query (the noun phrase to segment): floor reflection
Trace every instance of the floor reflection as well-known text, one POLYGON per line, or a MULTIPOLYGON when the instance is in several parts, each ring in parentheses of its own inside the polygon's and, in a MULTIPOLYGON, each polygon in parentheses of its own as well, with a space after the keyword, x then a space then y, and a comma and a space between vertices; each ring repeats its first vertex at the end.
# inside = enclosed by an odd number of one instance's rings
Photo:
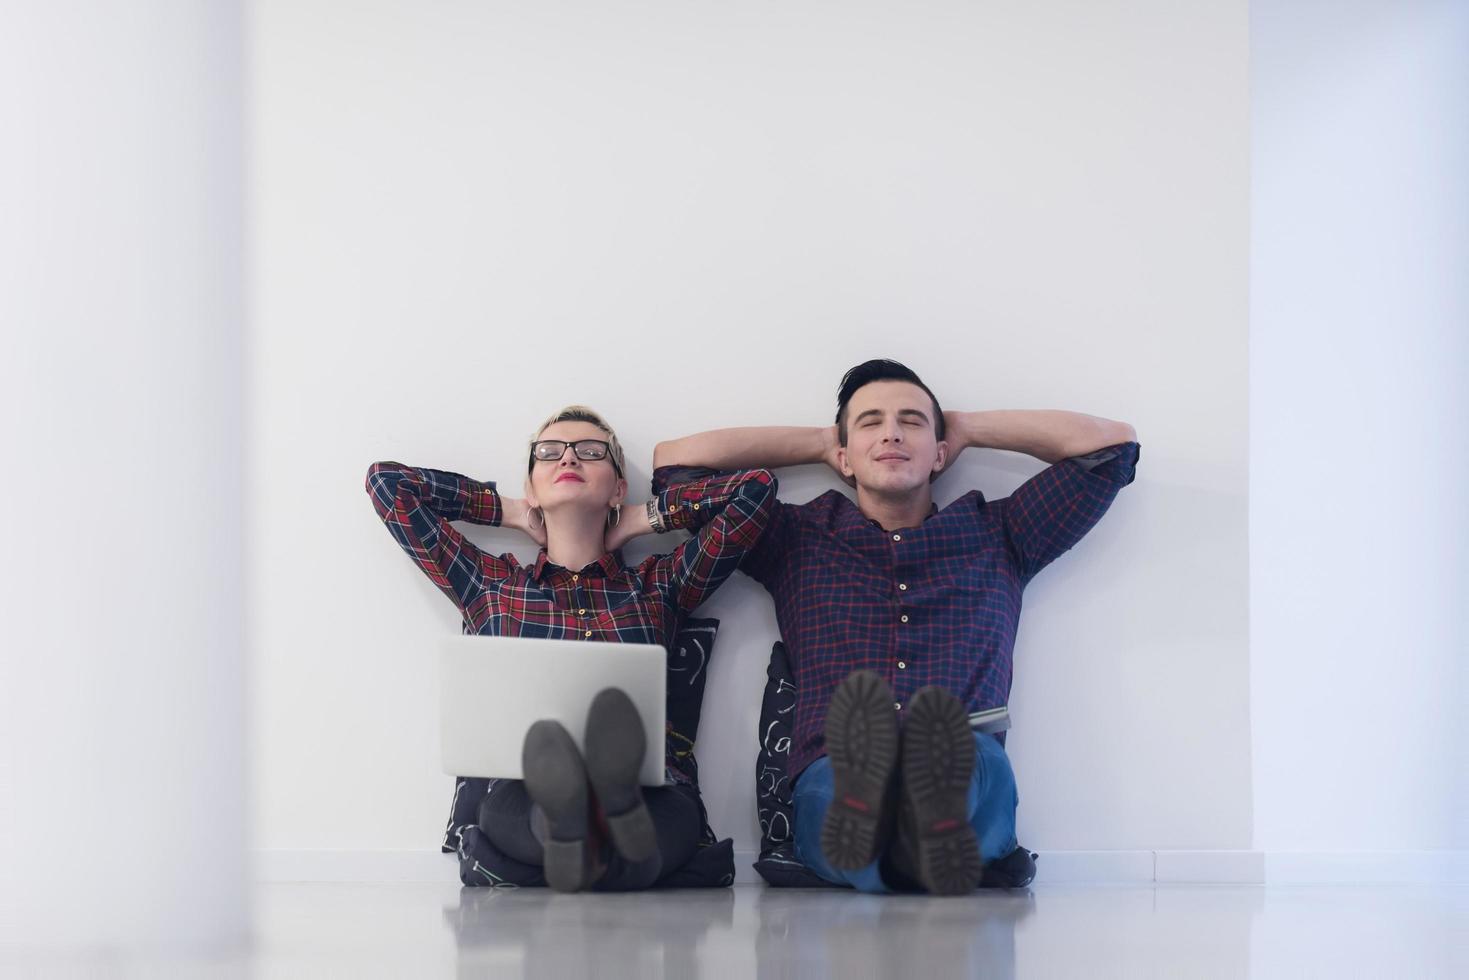
POLYGON ((464 889, 443 914, 455 940, 459 976, 541 976, 658 977, 729 976, 840 978, 913 974, 975 976, 1000 979, 1015 977, 1016 925, 1035 913, 1036 902, 1031 892, 987 892, 958 899, 863 895, 844 890, 789 890, 754 888, 652 892, 630 895, 560 895, 540 889, 464 889))
POLYGON ((862 895, 844 891, 820 892, 763 888, 756 899, 759 921, 756 944, 760 980, 789 977, 812 978, 890 977, 946 975, 975 976, 1005 980, 1015 977, 1015 926, 1035 912, 1035 897, 1027 890, 1012 892, 985 892, 961 898, 862 895))
POLYGON ((275 883, 258 889, 256 937, 250 949, 223 956, 118 958, 105 951, 0 949, 0 976, 240 978, 474 976, 510 980, 515 977, 782 978, 937 980, 949 977, 1103 980, 1142 977, 1236 980, 1242 978, 1353 977, 1425 980, 1469 977, 1469 885, 1177 886, 1037 885, 1033 893, 984 893, 953 899, 866 896, 843 890, 788 891, 749 885, 728 889, 612 895, 560 895, 541 889, 506 890, 466 889, 449 883, 275 883))
POLYGON ((496 977, 512 975, 517 967, 523 977, 688 977, 700 975, 704 939, 711 930, 731 931, 736 898, 731 888, 648 892, 633 894, 563 895, 544 889, 504 889, 462 888, 457 905, 444 909, 445 919, 454 933, 460 977, 483 977, 487 967, 494 967, 496 977))

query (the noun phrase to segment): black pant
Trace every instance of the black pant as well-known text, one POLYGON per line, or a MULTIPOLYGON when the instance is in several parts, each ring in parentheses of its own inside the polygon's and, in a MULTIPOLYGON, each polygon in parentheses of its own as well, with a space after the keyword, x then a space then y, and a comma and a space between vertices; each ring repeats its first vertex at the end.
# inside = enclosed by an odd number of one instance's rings
MULTIPOLYGON (((674 785, 641 790, 656 831, 658 854, 643 862, 627 862, 608 845, 602 850, 608 869, 591 888, 596 891, 619 891, 643 889, 652 886, 663 873, 676 870, 692 857, 698 844, 702 821, 699 803, 685 787, 674 785)), ((491 843, 507 857, 520 864, 539 868, 543 863, 542 845, 532 832, 530 815, 533 804, 521 780, 496 780, 480 806, 479 826, 491 843)))

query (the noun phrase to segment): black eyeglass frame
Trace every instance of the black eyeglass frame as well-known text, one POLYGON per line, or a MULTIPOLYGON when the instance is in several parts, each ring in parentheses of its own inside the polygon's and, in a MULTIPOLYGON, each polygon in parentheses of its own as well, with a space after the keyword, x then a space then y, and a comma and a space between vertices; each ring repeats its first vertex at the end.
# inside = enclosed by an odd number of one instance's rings
POLYGON ((549 439, 533 441, 530 448, 530 463, 533 469, 535 461, 560 462, 564 457, 567 447, 571 448, 577 459, 583 461, 597 461, 606 460, 611 462, 615 473, 620 478, 622 473, 611 450, 611 444, 606 440, 587 438, 588 439, 570 440, 549 439), (549 444, 559 444, 561 448, 557 456, 543 458, 537 455, 538 447, 549 444), (583 455, 579 447, 588 443, 601 447, 602 455, 589 457, 583 455))

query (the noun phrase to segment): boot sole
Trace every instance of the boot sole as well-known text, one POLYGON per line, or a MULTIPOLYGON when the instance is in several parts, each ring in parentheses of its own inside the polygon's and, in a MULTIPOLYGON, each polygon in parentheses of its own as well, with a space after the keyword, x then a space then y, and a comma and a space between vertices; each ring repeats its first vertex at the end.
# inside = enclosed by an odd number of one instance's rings
POLYGON ((638 777, 647 747, 642 720, 630 698, 621 690, 609 687, 594 698, 588 712, 585 741, 587 773, 603 809, 614 848, 629 862, 647 861, 657 853, 656 831, 638 783, 638 777))
POLYGON ((898 723, 891 690, 881 676, 871 671, 858 671, 844 679, 833 694, 826 718, 825 745, 833 776, 833 797, 823 821, 820 842, 825 859, 835 868, 855 871, 871 864, 878 857, 879 833, 883 822, 886 791, 897 761, 898 723))
POLYGON ((903 733, 902 779, 905 801, 915 815, 917 870, 920 883, 933 895, 967 894, 978 886, 983 872, 976 834, 968 819, 968 792, 975 762, 976 749, 964 707, 956 698, 939 688, 927 688, 913 697, 903 733))
POLYGON ((522 753, 522 770, 527 794, 545 812, 550 838, 543 843, 543 865, 547 883, 552 889, 563 892, 576 892, 588 887, 590 877, 587 773, 580 754, 570 734, 558 721, 542 720, 534 723, 526 733, 522 753))

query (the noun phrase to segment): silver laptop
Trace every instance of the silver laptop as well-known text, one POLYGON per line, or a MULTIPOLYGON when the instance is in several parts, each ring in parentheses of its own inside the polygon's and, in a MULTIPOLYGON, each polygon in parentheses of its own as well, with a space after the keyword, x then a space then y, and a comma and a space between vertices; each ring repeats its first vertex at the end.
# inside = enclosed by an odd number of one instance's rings
POLYGON ((666 651, 657 645, 461 635, 443 640, 440 652, 441 765, 445 773, 457 776, 522 778, 521 747, 527 728, 540 718, 560 721, 583 750, 585 718, 592 699, 605 687, 619 687, 629 695, 644 723, 647 748, 638 780, 645 787, 664 784, 666 651))

